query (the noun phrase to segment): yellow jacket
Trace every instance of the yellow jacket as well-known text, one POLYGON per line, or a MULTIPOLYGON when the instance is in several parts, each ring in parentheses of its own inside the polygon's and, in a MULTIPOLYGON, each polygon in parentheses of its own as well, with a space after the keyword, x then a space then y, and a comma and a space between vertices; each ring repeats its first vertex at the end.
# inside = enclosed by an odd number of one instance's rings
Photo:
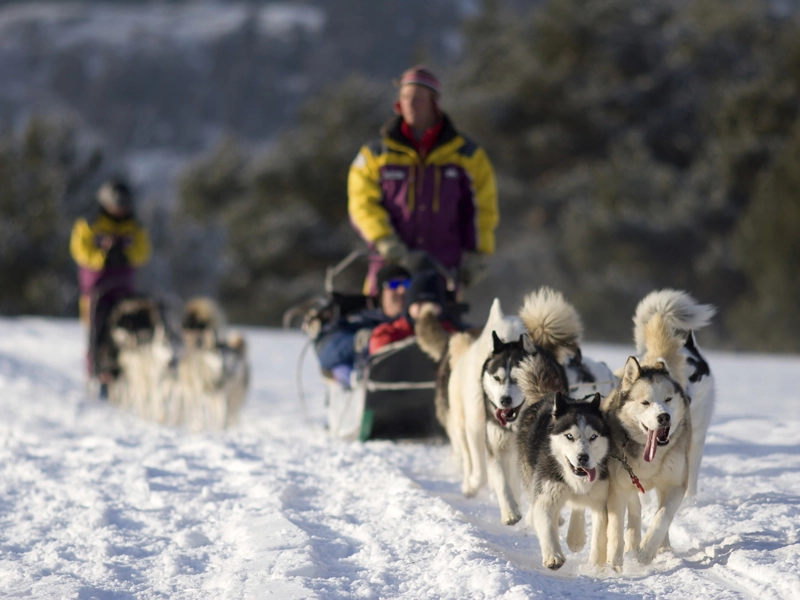
POLYGON ((351 166, 348 179, 348 208, 351 221, 361 236, 370 244, 388 235, 397 235, 410 249, 425 250, 447 268, 460 265, 463 252, 479 252, 493 255, 495 248, 495 229, 499 221, 497 190, 493 168, 484 150, 454 129, 448 118, 444 115, 442 131, 424 161, 401 131, 402 120, 396 120, 380 141, 363 146, 351 166))
POLYGON ((70 242, 70 251, 73 258, 80 267, 94 271, 101 271, 104 267, 107 252, 102 246, 102 239, 107 236, 123 239, 123 252, 130 266, 139 268, 149 261, 151 254, 151 246, 148 234, 134 218, 116 220, 102 211, 95 220, 90 223, 84 218, 77 219, 72 230, 70 242))

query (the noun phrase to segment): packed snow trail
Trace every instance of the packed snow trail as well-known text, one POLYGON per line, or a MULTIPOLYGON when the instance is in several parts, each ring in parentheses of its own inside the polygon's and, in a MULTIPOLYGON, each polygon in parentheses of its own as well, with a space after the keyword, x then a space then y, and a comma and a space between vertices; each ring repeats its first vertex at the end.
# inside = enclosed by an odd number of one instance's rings
MULTIPOLYGON (((522 525, 502 526, 496 504, 486 489, 475 499, 464 499, 448 446, 378 441, 364 444, 329 441, 323 429, 322 391, 313 356, 308 356, 304 376, 311 422, 307 422, 295 386, 295 364, 304 340, 301 334, 263 329, 247 330, 253 379, 241 426, 227 432, 192 434, 146 422, 86 397, 82 376, 83 332, 75 320, 0 319, 0 401, 4 417, 0 426, 0 597, 107 599, 138 598, 665 598, 800 598, 798 527, 800 512, 800 398, 795 386, 800 358, 708 353, 719 383, 717 411, 710 431, 697 498, 685 502, 670 530, 674 552, 661 555, 646 569, 627 557, 624 574, 587 567, 588 550, 568 555, 566 566, 554 574, 543 569, 536 535, 522 525)), ((586 354, 616 367, 624 362, 628 348, 587 344, 586 354)), ((650 501, 645 505, 645 521, 653 509, 650 501)))

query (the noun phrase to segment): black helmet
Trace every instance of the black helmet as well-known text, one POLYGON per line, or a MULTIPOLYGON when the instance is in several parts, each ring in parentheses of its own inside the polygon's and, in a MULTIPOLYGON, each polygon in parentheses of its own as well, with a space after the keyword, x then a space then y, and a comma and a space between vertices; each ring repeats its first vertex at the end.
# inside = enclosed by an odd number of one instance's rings
POLYGON ((446 300, 444 280, 438 272, 433 270, 417 272, 412 278, 405 298, 406 306, 407 307, 416 302, 434 302, 444 307, 446 300))
POLYGON ((107 210, 112 211, 124 210, 128 211, 132 211, 132 194, 130 188, 123 180, 116 178, 112 178, 102 184, 97 193, 97 199, 100 205, 107 210))

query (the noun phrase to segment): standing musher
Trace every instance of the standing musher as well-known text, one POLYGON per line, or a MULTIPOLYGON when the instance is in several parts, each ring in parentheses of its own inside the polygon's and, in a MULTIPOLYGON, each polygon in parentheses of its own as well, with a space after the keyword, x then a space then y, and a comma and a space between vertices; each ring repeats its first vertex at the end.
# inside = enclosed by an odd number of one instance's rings
POLYGON ((348 179, 349 213, 352 224, 369 245, 371 250, 369 270, 364 292, 370 295, 377 295, 376 274, 384 264, 405 263, 411 251, 425 251, 456 277, 461 285, 468 286, 479 280, 488 270, 488 258, 495 250, 495 229, 499 220, 496 183, 492 166, 484 150, 456 130, 447 116, 439 108, 440 82, 427 67, 417 66, 404 72, 398 82, 399 92, 394 108, 396 116, 381 129, 382 138, 362 147, 351 166, 348 179))
POLYGON ((149 261, 151 254, 151 244, 147 232, 135 217, 132 192, 127 184, 120 179, 109 179, 97 191, 98 206, 95 215, 90 219, 82 217, 77 219, 72 230, 70 242, 71 254, 78 266, 80 297, 80 317, 82 322, 89 327, 89 339, 87 357, 88 376, 97 377, 102 384, 107 384, 112 376, 110 362, 97 354, 97 349, 105 334, 106 322, 115 304, 123 298, 133 295, 136 290, 135 279, 137 271, 149 261))

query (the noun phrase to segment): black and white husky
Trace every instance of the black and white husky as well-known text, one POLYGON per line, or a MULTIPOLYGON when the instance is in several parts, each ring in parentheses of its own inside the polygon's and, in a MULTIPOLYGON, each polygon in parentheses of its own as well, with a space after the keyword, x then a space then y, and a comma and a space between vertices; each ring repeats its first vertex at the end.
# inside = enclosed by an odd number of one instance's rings
POLYGON ((540 390, 566 389, 566 377, 562 367, 548 351, 526 344, 523 335, 516 341, 505 343, 492 331, 493 351, 484 364, 481 373, 486 429, 486 445, 488 457, 488 477, 490 485, 497 495, 503 523, 513 525, 521 519, 518 501, 519 479, 517 445, 516 440, 520 415, 539 398, 533 394, 524 395, 519 381, 525 371, 528 377, 536 377, 540 382, 540 390))
MULTIPOLYGON (((600 411, 601 395, 596 393, 591 401, 577 401, 557 392, 545 397, 528 409, 521 420, 517 441, 523 487, 530 502, 527 520, 534 526, 541 546, 543 565, 550 569, 559 569, 565 561, 558 534, 559 512, 567 504, 580 509, 576 514, 582 516, 584 508, 589 508, 592 514, 592 538, 589 563, 599 565, 606 561, 607 529, 606 505, 609 487, 607 462, 610 447, 609 430, 604 414, 600 411)), ((573 550, 585 544, 585 528, 583 520, 572 518, 566 541, 573 550)))
POLYGON ((109 386, 109 399, 111 403, 132 411, 144 418, 163 423, 167 421, 167 405, 171 387, 172 372, 170 366, 174 361, 177 351, 172 343, 162 308, 155 299, 144 297, 133 297, 122 300, 112 311, 108 323, 112 342, 116 351, 120 374, 109 386))

